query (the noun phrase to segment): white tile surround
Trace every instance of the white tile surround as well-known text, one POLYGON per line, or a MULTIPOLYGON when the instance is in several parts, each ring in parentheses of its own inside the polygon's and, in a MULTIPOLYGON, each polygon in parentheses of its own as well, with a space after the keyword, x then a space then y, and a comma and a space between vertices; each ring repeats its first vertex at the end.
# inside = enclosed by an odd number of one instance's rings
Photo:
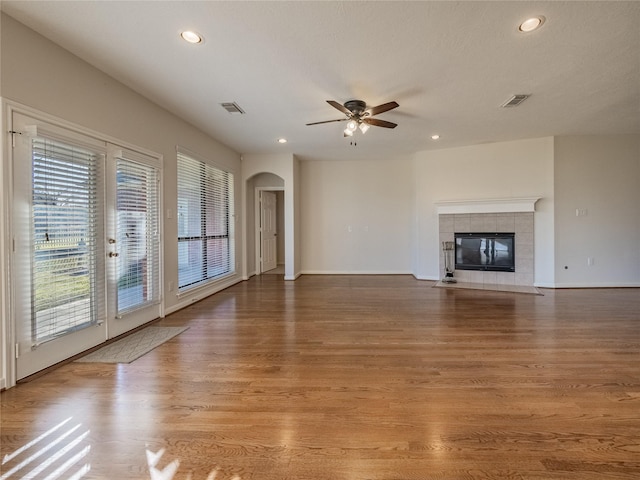
POLYGON ((454 241, 454 233, 485 232, 515 232, 515 253, 516 259, 515 272, 489 272, 462 270, 455 270, 454 277, 461 282, 488 284, 528 286, 533 286, 534 282, 534 211, 524 212, 474 213, 440 213, 439 218, 440 264, 441 279, 445 276, 444 257, 442 249, 442 241, 454 241))

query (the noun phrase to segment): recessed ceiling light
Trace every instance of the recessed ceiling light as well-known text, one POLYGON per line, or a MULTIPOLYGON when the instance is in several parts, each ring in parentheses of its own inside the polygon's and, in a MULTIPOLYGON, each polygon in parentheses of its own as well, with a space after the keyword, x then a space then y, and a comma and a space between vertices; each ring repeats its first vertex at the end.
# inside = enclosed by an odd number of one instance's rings
POLYGON ((434 140, 437 140, 441 137, 437 134, 435 134, 430 137, 434 140))
POLYGON ((277 143, 283 144, 287 143, 287 139, 283 138, 279 138, 277 141, 279 142, 277 143))
POLYGON ((519 31, 526 33, 533 31, 539 28, 545 21, 545 16, 535 16, 537 17, 532 17, 528 19, 521 23, 519 27, 519 31))
POLYGON ((197 33, 196 32, 187 30, 188 31, 184 31, 180 34, 183 39, 188 42, 194 44, 202 43, 203 39, 202 36, 197 33))

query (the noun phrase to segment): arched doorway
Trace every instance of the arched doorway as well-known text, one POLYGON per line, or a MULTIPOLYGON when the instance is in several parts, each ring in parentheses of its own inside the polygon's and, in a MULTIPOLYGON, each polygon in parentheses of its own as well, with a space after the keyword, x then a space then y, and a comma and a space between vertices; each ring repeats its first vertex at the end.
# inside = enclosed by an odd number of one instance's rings
POLYGON ((265 273, 275 273, 284 275, 286 265, 284 208, 285 194, 284 179, 272 173, 262 172, 247 179, 246 188, 246 236, 247 248, 246 252, 248 277, 265 273))

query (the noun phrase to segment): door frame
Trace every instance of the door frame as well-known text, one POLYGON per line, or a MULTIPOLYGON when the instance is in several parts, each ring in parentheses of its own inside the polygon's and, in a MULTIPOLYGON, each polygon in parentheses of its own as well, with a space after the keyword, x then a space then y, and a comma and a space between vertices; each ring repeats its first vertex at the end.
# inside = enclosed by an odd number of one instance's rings
POLYGON ((278 192, 262 190, 260 193, 261 201, 260 205, 261 213, 260 217, 261 221, 261 236, 260 240, 261 262, 261 272, 265 273, 277 268, 278 252, 278 202, 278 192))
MULTIPOLYGON (((254 208, 255 250, 255 275, 262 275, 261 248, 262 241, 261 236, 261 206, 260 199, 262 191, 267 191, 274 192, 285 191, 285 187, 255 187, 254 196, 254 208)), ((286 267, 286 258, 285 260, 285 269, 286 267)), ((286 243, 286 236, 285 241, 286 243)))
MULTIPOLYGON (((16 230, 11 219, 15 203, 13 182, 14 172, 13 167, 15 159, 12 144, 21 135, 17 132, 12 135, 1 135, 0 140, 0 147, 2 155, 0 159, 0 184, 2 188, 0 195, 1 220, 0 225, 0 265, 2 269, 0 275, 0 326, 4 334, 0 336, 4 341, 0 347, 0 387, 8 389, 15 386, 17 382, 17 365, 16 352, 17 330, 16 308, 14 294, 14 283, 9 280, 15 270, 14 259, 14 250, 16 230)), ((160 262, 160 290, 161 298, 159 308, 159 318, 165 317, 164 278, 163 243, 164 231, 163 219, 164 205, 164 190, 162 181, 164 172, 164 158, 161 154, 63 119, 18 102, 0 97, 0 126, 3 132, 13 132, 14 128, 13 118, 17 114, 32 117, 37 121, 50 124, 57 128, 101 141, 111 145, 140 153, 157 159, 160 177, 159 202, 159 229, 161 233, 160 262)))

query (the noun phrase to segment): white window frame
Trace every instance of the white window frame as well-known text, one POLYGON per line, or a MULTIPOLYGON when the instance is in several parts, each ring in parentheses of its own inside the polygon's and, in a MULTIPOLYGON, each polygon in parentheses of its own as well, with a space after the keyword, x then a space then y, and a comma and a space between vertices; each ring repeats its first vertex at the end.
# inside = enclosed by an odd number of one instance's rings
MULTIPOLYGON (((178 295, 225 280, 236 275, 235 222, 235 173, 230 169, 208 160, 197 154, 182 147, 177 147, 177 201, 176 210, 178 218, 178 295), (226 232, 222 234, 206 234, 207 224, 198 224, 200 234, 181 235, 180 217, 187 203, 185 199, 186 191, 181 194, 181 182, 187 178, 181 179, 180 163, 185 160, 198 163, 206 172, 221 173, 227 176, 226 185, 226 196, 224 208, 226 209, 226 232), (198 280, 192 281, 185 280, 180 278, 180 262, 185 260, 180 258, 180 243, 200 241, 204 252, 207 241, 222 239, 226 239, 226 246, 227 253, 226 262, 229 270, 220 273, 209 275, 207 271, 214 266, 206 264, 207 260, 213 259, 216 255, 211 256, 207 255, 201 266, 203 274, 198 280)), ((201 199, 205 198, 209 201, 214 192, 207 190, 201 199)), ((207 217, 206 212, 200 211, 200 220, 207 217)), ((194 184, 188 185, 184 184, 182 188, 194 187, 194 184)), ((197 187, 202 188, 202 182, 197 187)))

